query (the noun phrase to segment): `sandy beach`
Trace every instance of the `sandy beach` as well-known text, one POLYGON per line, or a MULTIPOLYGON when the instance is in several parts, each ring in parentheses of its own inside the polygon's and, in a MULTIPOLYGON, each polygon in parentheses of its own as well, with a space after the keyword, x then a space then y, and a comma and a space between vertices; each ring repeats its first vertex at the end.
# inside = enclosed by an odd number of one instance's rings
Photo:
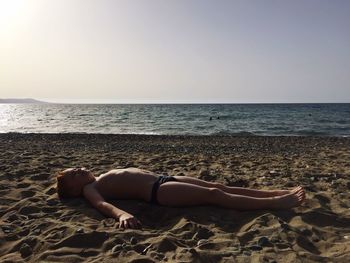
POLYGON ((320 137, 274 137, 166 136, 67 134, 0 134, 0 262, 350 262, 350 138, 320 137), (289 189, 298 185, 304 186, 308 197, 301 207, 288 210, 272 211, 267 210, 243 212, 208 206, 185 208, 175 208, 156 206, 136 200, 116 200, 111 202, 136 216, 143 224, 142 230, 118 229, 118 222, 102 215, 83 199, 73 199, 62 202, 57 198, 54 173, 65 168, 77 166, 89 168, 97 175, 114 168, 137 167, 161 174, 192 176, 233 186, 241 186, 262 189, 289 189))

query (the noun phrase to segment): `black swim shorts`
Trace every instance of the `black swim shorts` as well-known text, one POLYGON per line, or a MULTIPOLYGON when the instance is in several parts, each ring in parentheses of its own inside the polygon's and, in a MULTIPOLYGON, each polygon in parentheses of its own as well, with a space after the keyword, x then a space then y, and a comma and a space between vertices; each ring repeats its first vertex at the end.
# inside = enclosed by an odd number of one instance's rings
POLYGON ((152 189, 151 200, 150 202, 153 204, 159 204, 157 198, 157 192, 160 185, 167 182, 172 181, 177 181, 177 179, 171 176, 163 175, 159 175, 157 179, 153 185, 152 189))

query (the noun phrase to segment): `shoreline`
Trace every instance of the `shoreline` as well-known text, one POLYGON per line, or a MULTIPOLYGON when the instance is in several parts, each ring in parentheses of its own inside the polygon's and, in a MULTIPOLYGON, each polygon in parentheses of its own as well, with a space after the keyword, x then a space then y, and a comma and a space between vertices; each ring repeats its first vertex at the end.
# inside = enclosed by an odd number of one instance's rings
POLYGON ((312 137, 319 138, 350 138, 350 134, 344 135, 334 135, 318 133, 317 132, 310 134, 300 134, 302 135, 297 134, 275 135, 261 135, 242 131, 244 132, 232 133, 224 133, 202 134, 163 134, 143 133, 145 134, 139 133, 98 133, 76 132, 17 132, 0 132, 0 135, 12 135, 10 134, 17 135, 91 135, 114 136, 153 136, 158 137, 156 136, 173 137, 274 137, 295 137, 308 138, 312 137))
POLYGON ((15 137, 24 137, 28 136, 39 137, 51 137, 55 138, 64 137, 74 137, 78 136, 83 137, 99 137, 103 138, 105 137, 128 138, 144 138, 167 139, 187 139, 189 138, 202 139, 210 137, 216 139, 253 139, 257 138, 276 139, 302 139, 300 140, 310 139, 314 140, 321 139, 341 139, 350 140, 350 135, 341 135, 337 136, 327 135, 262 135, 230 134, 203 134, 199 135, 191 134, 171 134, 167 135, 163 134, 134 134, 124 133, 126 134, 118 133, 82 133, 78 132, 56 133, 40 133, 32 132, 28 133, 14 132, 7 132, 3 133, 0 133, 0 137, 6 138, 15 137))
POLYGON ((177 262, 181 261, 216 262, 246 262, 250 260, 286 262, 306 261, 311 262, 348 262, 350 258, 350 138, 337 137, 261 136, 190 136, 91 134, 29 134, 7 133, 0 135, 0 194, 2 198, 0 205, 0 261, 21 261, 32 262, 43 261, 80 262, 84 261, 127 262, 142 260, 146 262, 177 262), (297 185, 304 185, 307 195, 307 201, 300 207, 289 210, 237 211, 208 206, 173 208, 152 205, 135 200, 116 200, 116 205, 133 214, 143 223, 143 230, 120 230, 115 220, 106 218, 92 208, 81 198, 60 202, 54 187, 54 174, 59 170, 75 166, 85 166, 97 175, 114 168, 137 167, 161 174, 194 176, 209 181, 222 183, 231 186, 240 186, 261 189, 289 189, 297 185))

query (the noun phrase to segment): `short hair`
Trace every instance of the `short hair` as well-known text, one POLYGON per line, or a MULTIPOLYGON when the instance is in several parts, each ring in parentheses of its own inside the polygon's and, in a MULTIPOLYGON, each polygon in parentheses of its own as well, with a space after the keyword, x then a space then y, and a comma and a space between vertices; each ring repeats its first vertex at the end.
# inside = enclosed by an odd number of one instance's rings
POLYGON ((59 198, 66 198, 73 197, 73 196, 70 190, 71 190, 68 184, 67 176, 68 175, 63 172, 57 172, 56 175, 57 187, 56 187, 59 198))

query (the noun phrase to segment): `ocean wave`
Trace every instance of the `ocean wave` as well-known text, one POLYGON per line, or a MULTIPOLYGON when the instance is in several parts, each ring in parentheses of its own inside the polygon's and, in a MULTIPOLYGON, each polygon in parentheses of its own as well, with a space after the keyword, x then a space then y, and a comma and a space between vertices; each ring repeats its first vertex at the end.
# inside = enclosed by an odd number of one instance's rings
POLYGON ((333 134, 321 131, 311 130, 301 130, 299 131, 295 131, 291 133, 293 134, 303 136, 330 136, 333 134))
POLYGON ((217 132, 212 133, 209 135, 218 136, 257 136, 257 134, 251 133, 253 132, 243 131, 236 132, 228 131, 219 131, 217 132))

